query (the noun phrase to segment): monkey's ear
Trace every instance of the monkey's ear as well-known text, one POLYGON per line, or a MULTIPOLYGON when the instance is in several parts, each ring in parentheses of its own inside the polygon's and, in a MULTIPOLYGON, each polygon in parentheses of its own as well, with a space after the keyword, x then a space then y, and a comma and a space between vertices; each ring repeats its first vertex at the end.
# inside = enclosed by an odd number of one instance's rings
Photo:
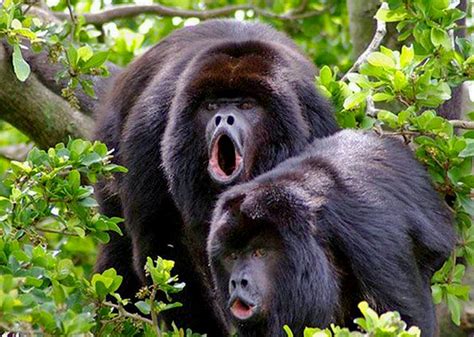
POLYGON ((230 222, 234 222, 238 220, 240 216, 240 208, 242 203, 246 197, 245 191, 249 189, 242 186, 250 185, 248 184, 238 185, 234 187, 220 195, 213 212, 211 231, 213 228, 222 227, 226 223, 230 222))
POLYGON ((222 210, 228 212, 232 214, 238 213, 240 210, 241 205, 244 200, 245 200, 246 196, 244 193, 240 193, 235 195, 229 196, 225 199, 222 205, 222 210))

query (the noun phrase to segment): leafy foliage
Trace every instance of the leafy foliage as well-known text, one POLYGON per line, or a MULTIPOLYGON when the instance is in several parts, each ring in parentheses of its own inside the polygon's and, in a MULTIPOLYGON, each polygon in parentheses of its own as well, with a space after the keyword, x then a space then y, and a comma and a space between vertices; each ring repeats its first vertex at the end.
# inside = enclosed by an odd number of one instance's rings
MULTIPOLYGON (((66 145, 60 144, 46 151, 33 148, 25 162, 12 162, 6 181, 9 193, 0 199, 0 329, 12 332, 27 332, 32 334, 67 335, 93 332, 97 336, 117 336, 141 333, 152 336, 160 333, 157 317, 160 312, 181 306, 172 302, 170 295, 181 291, 185 284, 177 282, 177 277, 170 274, 175 263, 158 258, 155 262, 149 257, 145 267, 152 281, 151 285, 142 289, 139 294, 140 300, 135 303, 130 299, 123 299, 116 292, 123 279, 112 269, 90 276, 92 262, 87 259, 95 249, 96 242, 108 242, 110 230, 121 234, 119 224, 123 219, 110 218, 97 213, 97 204, 94 198, 92 184, 100 177, 112 178, 112 174, 127 172, 124 168, 111 163, 111 153, 103 143, 78 140, 72 140, 66 145), (129 313, 126 308, 133 303, 144 315, 151 315, 153 321, 141 315, 129 313), (157 300, 157 294, 165 294, 166 301, 157 300), (111 296, 117 303, 109 302, 111 296)), ((183 336, 183 331, 175 327, 162 336, 183 336)), ((185 336, 199 336, 188 331, 185 336)))
POLYGON ((29 45, 34 52, 47 51, 52 62, 60 62, 65 68, 56 74, 56 80, 66 80, 66 87, 62 90, 62 94, 74 107, 79 108, 77 99, 73 91, 80 85, 83 91, 91 97, 95 97, 91 76, 108 76, 108 71, 105 65, 108 56, 108 51, 94 51, 91 45, 99 49, 96 39, 98 31, 83 26, 81 20, 70 23, 47 23, 36 17, 27 15, 23 9, 23 2, 18 0, 5 0, 0 8, 0 39, 6 36, 6 41, 13 47, 12 60, 13 68, 17 78, 23 82, 29 77, 31 70, 29 65, 24 59, 21 49, 28 49, 29 45))
MULTIPOLYGON (((371 336, 378 337, 421 337, 421 331, 416 327, 412 327, 408 328, 406 324, 400 319, 400 315, 396 312, 389 312, 385 313, 380 316, 372 309, 369 306, 367 302, 361 302, 358 306, 364 318, 358 318, 354 321, 360 330, 352 332, 345 328, 338 327, 332 324, 329 329, 309 328, 305 329, 303 337, 367 337, 371 336)), ((285 325, 284 329, 288 337, 295 337, 289 327, 285 325)))

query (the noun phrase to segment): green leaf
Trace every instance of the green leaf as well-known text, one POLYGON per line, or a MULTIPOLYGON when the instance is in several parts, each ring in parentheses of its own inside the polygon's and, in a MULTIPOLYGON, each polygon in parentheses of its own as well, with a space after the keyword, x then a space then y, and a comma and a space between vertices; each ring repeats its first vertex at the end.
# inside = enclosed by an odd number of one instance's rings
POLYGON ((402 68, 407 66, 413 61, 414 57, 414 51, 413 46, 408 47, 403 45, 402 50, 400 57, 400 64, 402 68))
POLYGON ((78 59, 78 55, 77 51, 74 46, 71 45, 67 50, 67 54, 68 60, 70 65, 74 67, 77 65, 78 59))
POLYGON ((459 300, 454 295, 448 294, 447 295, 447 300, 448 308, 451 314, 451 318, 454 323, 459 326, 460 325, 461 309, 461 304, 459 300))
POLYGON ((433 284, 431 288, 432 290, 432 295, 433 301, 436 305, 437 304, 441 303, 443 294, 443 291, 440 285, 436 284, 434 286, 433 284))
POLYGON ((19 20, 15 18, 15 19, 12 20, 11 24, 11 28, 16 29, 14 30, 19 29, 23 28, 22 27, 22 23, 19 20))
POLYGON ((149 315, 151 311, 151 307, 150 304, 144 301, 139 301, 135 303, 135 305, 140 311, 142 313, 146 315, 149 315))
POLYGON ((80 80, 81 87, 82 87, 85 93, 89 96, 93 98, 97 98, 96 97, 92 81, 90 80, 80 80))
POLYGON ((379 120, 387 124, 392 128, 396 128, 396 127, 398 124, 398 116, 389 111, 383 110, 382 110, 378 112, 377 117, 379 120))
POLYGON ((70 148, 71 153, 77 156, 82 154, 88 147, 91 144, 81 139, 75 139, 69 144, 68 145, 69 150, 70 148))
POLYGON ((57 279, 61 280, 62 279, 68 276, 72 273, 74 265, 73 264, 71 260, 67 259, 63 259, 59 261, 56 268, 58 275, 57 279))
POLYGON ((397 91, 398 92, 403 90, 408 84, 408 80, 403 72, 402 72, 398 70, 395 73, 393 84, 395 91, 397 91))
POLYGON ((284 325, 283 330, 286 332, 287 336, 288 337, 294 337, 294 335, 292 331, 291 330, 288 325, 284 325))
POLYGON ((90 165, 102 162, 102 158, 98 153, 94 152, 86 155, 81 161, 82 164, 86 166, 90 166, 90 165))
POLYGON ((431 28, 431 41, 435 47, 443 46, 446 50, 451 50, 451 40, 447 32, 446 31, 436 27, 431 28))
POLYGON ((97 52, 83 65, 82 69, 96 68, 104 64, 108 57, 109 53, 110 52, 97 52))
POLYGON ((474 140, 473 142, 470 138, 468 142, 467 141, 467 146, 459 153, 459 157, 464 158, 469 157, 473 157, 474 155, 474 140))
POLYGON ((70 185, 71 190, 74 192, 80 187, 80 174, 77 170, 73 170, 69 173, 68 177, 68 181, 70 185))
POLYGON ((448 8, 450 3, 450 0, 430 0, 431 6, 434 8, 438 10, 443 10, 448 8))
POLYGON ((395 68, 395 63, 392 58, 380 52, 373 52, 368 56, 367 61, 372 65, 376 67, 382 67, 386 69, 391 69, 395 68))
POLYGON ((93 55, 93 52, 91 47, 87 45, 85 46, 81 47, 77 50, 78 58, 84 61, 88 61, 93 55))
POLYGON ((93 207, 97 207, 98 205, 97 201, 93 198, 91 197, 87 197, 87 198, 80 200, 79 203, 81 206, 89 208, 93 207))
POLYGON ((402 6, 398 8, 394 10, 393 10, 382 8, 380 8, 377 12, 375 16, 376 19, 379 20, 386 22, 396 22, 404 20, 408 15, 408 13, 405 8, 402 6))
POLYGON ((12 208, 12 204, 10 200, 7 198, 0 196, 0 216, 1 216, 10 212, 12 208))
POLYGON ((386 93, 377 93, 373 95, 372 98, 374 102, 378 102, 385 101, 389 102, 393 100, 394 99, 394 95, 386 93))
POLYGON ((29 65, 23 58, 19 44, 15 44, 13 47, 13 51, 12 58, 14 71, 16 76, 19 81, 23 82, 29 77, 31 70, 29 65))
POLYGON ((327 66, 323 66, 320 71, 320 76, 321 84, 322 84, 327 87, 328 86, 332 80, 332 73, 331 69, 327 66))
POLYGON ((79 237, 84 238, 86 233, 85 234, 85 230, 83 228, 79 227, 74 227, 73 230, 77 233, 79 237))
POLYGON ((346 98, 343 104, 344 109, 349 110, 353 108, 358 106, 365 101, 369 93, 368 91, 361 91, 363 92, 358 92, 353 94, 346 98))
POLYGON ((35 39, 36 38, 36 34, 30 30, 29 29, 21 28, 19 29, 15 29, 15 33, 18 34, 19 34, 31 40, 35 39))

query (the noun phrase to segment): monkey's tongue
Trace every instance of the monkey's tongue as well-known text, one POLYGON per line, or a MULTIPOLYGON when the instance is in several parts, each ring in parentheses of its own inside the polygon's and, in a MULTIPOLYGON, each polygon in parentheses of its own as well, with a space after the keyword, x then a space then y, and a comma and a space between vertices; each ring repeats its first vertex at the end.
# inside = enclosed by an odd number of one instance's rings
POLYGON ((238 319, 243 320, 245 320, 249 318, 253 315, 253 306, 247 304, 239 299, 236 299, 232 305, 230 309, 232 314, 238 319))

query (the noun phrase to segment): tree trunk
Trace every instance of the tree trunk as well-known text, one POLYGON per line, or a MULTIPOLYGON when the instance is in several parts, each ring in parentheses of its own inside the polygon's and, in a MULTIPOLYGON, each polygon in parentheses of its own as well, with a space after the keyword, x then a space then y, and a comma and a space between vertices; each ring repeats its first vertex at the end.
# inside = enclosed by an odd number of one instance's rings
POLYGON ((375 14, 380 5, 380 0, 347 0, 349 15, 351 41, 353 46, 353 56, 355 60, 367 47, 372 39, 375 32, 376 24, 374 17, 375 14))

